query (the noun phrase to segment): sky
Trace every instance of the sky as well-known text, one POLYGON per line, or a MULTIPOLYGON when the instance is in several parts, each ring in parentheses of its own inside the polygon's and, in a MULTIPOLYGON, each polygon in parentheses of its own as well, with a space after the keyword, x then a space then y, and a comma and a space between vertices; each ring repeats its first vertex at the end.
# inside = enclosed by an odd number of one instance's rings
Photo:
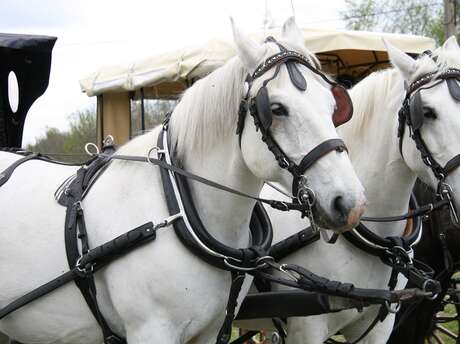
POLYGON ((345 25, 340 19, 340 11, 345 10, 345 0, 293 0, 289 0, 108 0, 0 0, 0 32, 50 35, 58 37, 53 53, 50 81, 48 89, 32 106, 27 117, 24 133, 23 146, 32 143, 52 126, 66 131, 71 113, 95 105, 96 99, 88 97, 80 89, 79 80, 103 67, 144 59, 170 50, 201 43, 215 37, 231 37, 230 15, 244 32, 250 32, 262 29, 267 8, 275 26, 281 26, 286 19, 294 14, 299 26, 316 26, 341 29, 345 25))

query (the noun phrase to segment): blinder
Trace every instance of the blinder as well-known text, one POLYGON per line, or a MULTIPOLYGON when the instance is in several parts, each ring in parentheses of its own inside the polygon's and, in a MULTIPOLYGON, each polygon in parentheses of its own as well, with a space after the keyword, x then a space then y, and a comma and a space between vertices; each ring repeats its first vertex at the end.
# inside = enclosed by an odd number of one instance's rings
POLYGON ((420 91, 417 91, 412 98, 410 102, 409 108, 410 110, 410 120, 413 130, 417 130, 421 128, 423 124, 424 120, 423 107, 422 102, 421 95, 420 91))
POLYGON ((261 87, 257 93, 255 100, 256 109, 259 114, 259 118, 260 124, 264 130, 268 130, 271 126, 272 122, 272 114, 269 97, 267 87, 261 87))
POLYGON ((334 97, 336 104, 332 119, 335 127, 337 127, 347 122, 352 118, 353 110, 353 105, 350 97, 347 90, 342 86, 337 84, 331 87, 331 91, 334 97))
POLYGON ((460 87, 457 79, 447 79, 446 81, 450 94, 456 101, 460 101, 460 87))

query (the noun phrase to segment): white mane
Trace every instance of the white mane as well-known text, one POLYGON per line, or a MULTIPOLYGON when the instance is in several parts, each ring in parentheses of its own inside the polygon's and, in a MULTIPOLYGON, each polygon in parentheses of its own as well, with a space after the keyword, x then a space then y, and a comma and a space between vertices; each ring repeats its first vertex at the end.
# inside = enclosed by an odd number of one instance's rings
POLYGON ((243 96, 246 72, 239 58, 235 57, 223 66, 219 68, 206 77, 198 81, 184 93, 180 101, 177 105, 171 117, 172 141, 176 146, 176 152, 179 158, 192 151, 196 154, 201 155, 205 153, 207 148, 213 146, 230 135, 235 135, 236 126, 239 103, 243 96))

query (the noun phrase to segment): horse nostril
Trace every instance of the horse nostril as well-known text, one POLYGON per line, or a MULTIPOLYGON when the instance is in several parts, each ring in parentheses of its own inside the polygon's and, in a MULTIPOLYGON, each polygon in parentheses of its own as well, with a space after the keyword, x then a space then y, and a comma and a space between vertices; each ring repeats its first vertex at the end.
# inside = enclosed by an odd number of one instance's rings
POLYGON ((336 196, 333 201, 333 208, 342 215, 345 216, 347 215, 349 211, 346 206, 345 203, 343 196, 336 196))

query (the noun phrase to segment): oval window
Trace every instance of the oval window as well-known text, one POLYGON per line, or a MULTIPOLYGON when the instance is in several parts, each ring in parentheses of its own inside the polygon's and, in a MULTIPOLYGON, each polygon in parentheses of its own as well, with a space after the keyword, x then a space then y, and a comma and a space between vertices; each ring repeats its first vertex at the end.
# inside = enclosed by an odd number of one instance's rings
POLYGON ((14 114, 18 110, 19 98, 19 90, 18 81, 16 75, 13 71, 11 71, 8 76, 8 94, 9 104, 12 111, 14 114))

